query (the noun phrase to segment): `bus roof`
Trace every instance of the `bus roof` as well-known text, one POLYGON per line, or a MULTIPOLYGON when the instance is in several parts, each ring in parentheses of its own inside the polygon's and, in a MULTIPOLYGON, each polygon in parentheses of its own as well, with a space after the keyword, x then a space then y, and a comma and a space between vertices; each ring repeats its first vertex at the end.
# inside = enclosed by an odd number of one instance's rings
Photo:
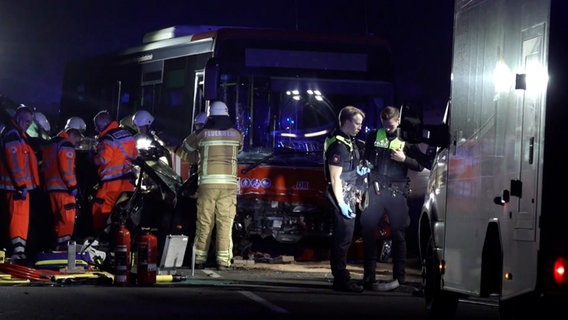
POLYGON ((338 45, 367 45, 383 47, 390 51, 390 46, 384 38, 368 35, 334 34, 307 32, 289 30, 222 26, 200 25, 202 26, 174 26, 148 33, 144 36, 142 45, 124 50, 120 52, 121 55, 134 54, 167 47, 180 46, 186 45, 192 43, 205 42, 209 41, 218 43, 219 39, 226 40, 249 40, 253 39, 277 41, 290 41, 310 43, 324 43, 338 45))

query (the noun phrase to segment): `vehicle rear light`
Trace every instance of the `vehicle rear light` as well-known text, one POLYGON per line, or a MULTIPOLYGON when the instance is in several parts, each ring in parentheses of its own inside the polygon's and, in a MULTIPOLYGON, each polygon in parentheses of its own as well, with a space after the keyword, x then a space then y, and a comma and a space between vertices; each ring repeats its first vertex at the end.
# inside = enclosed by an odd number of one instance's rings
POLYGON ((553 273, 555 282, 560 285, 568 283, 568 261, 566 258, 560 257, 558 258, 557 258, 554 264, 553 273))

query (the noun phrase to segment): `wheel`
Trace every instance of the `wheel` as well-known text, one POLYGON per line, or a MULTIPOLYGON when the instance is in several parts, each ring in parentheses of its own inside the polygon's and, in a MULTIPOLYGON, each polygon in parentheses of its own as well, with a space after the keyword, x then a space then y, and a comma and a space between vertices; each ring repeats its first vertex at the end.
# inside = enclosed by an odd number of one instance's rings
POLYGON ((428 241, 428 245, 425 254, 422 259, 422 278, 426 311, 427 313, 428 319, 453 319, 456 313, 458 304, 458 296, 454 294, 442 290, 442 280, 439 268, 439 258, 434 249, 434 243, 431 236, 428 241))

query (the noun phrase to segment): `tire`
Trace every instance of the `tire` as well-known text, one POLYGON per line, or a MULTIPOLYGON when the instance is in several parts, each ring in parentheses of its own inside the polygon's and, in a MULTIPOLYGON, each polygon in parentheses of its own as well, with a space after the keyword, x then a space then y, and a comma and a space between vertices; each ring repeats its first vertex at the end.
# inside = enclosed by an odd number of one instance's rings
POLYGON ((428 319, 453 319, 456 313, 458 304, 458 295, 442 290, 442 280, 439 268, 439 258, 434 249, 434 243, 432 237, 429 237, 428 244, 425 254, 422 258, 422 278, 424 295, 426 311, 428 319))

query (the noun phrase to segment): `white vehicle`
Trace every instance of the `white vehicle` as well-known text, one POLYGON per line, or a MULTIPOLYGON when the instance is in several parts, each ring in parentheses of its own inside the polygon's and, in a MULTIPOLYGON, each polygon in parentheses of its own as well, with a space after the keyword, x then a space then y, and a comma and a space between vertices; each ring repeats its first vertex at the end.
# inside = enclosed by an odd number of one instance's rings
POLYGON ((432 167, 418 228, 426 309, 431 319, 453 319, 460 298, 497 304, 501 319, 515 319, 544 314, 549 306, 557 306, 558 301, 568 301, 568 215, 565 211, 566 191, 565 180, 566 160, 563 140, 568 137, 567 53, 568 35, 566 31, 568 2, 561 0, 499 0, 485 1, 455 0, 451 98, 443 125, 420 128, 420 136, 438 147, 435 161, 432 167))

